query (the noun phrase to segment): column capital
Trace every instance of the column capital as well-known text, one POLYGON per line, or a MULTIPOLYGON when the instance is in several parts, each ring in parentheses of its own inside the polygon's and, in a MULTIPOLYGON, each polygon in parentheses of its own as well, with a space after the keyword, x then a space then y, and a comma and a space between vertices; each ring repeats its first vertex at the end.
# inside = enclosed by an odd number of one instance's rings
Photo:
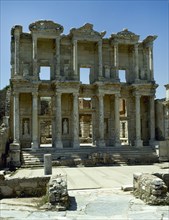
POLYGON ((33 91, 35 92, 32 92, 32 96, 37 97, 38 96, 38 92, 37 91, 33 91))
POLYGON ((20 93, 17 91, 13 91, 12 95, 16 97, 19 96, 20 93))

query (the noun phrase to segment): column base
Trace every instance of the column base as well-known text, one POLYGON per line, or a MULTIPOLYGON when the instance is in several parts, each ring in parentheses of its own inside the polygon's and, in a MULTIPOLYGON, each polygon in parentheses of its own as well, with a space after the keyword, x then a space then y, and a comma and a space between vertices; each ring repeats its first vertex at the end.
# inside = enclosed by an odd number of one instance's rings
POLYGON ((62 141, 58 140, 55 142, 55 148, 60 149, 64 148, 63 147, 62 141))
POLYGON ((136 140, 135 141, 135 147, 139 147, 137 148, 142 147, 143 147, 143 141, 140 139, 136 140))
POLYGON ((155 139, 150 139, 149 142, 150 147, 151 146, 155 146, 156 144, 156 143, 155 139))
POLYGON ((74 141, 73 144, 73 148, 77 148, 75 149, 80 148, 80 144, 79 141, 74 141))
POLYGON ((106 145, 104 140, 98 140, 96 144, 97 147, 105 147, 106 145))
POLYGON ((31 144, 32 151, 33 150, 37 150, 39 148, 39 144, 38 141, 33 141, 31 144))
POLYGON ((20 167, 21 165, 20 149, 20 144, 16 142, 14 142, 10 144, 10 166, 15 167, 20 167))
POLYGON ((115 143, 115 147, 121 147, 121 141, 120 140, 116 140, 115 143))

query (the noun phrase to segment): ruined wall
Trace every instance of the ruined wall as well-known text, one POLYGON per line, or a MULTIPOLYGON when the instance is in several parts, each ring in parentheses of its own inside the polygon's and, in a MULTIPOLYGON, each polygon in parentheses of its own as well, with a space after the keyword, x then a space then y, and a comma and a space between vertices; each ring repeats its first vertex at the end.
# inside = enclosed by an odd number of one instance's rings
POLYGON ((45 177, 27 178, 11 178, 5 179, 4 175, 1 174, 0 177, 0 198, 4 198, 23 197, 38 197, 42 196, 46 194, 47 187, 50 177, 45 177))

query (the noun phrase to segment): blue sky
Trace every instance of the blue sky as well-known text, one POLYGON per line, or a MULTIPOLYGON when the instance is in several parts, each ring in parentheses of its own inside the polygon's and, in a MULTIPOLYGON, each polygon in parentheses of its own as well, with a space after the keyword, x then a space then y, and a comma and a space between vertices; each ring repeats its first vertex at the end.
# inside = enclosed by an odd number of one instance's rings
POLYGON ((136 34, 140 35, 140 39, 141 41, 149 35, 158 35, 158 37, 154 43, 154 71, 156 83, 159 84, 156 95, 156 98, 161 98, 165 97, 165 84, 169 83, 169 67, 168 65, 169 43, 169 0, 135 1, 89 1, 47 1, 43 0, 37 1, 16 1, 0 0, 0 76, 0 89, 9 84, 10 74, 10 32, 12 27, 17 24, 23 26, 23 32, 29 32, 28 28, 29 24, 40 19, 51 20, 64 26, 64 34, 68 34, 72 26, 77 28, 88 22, 93 24, 96 31, 100 32, 104 30, 107 32, 105 37, 109 37, 112 33, 116 33, 120 31, 124 28, 127 28, 136 34))

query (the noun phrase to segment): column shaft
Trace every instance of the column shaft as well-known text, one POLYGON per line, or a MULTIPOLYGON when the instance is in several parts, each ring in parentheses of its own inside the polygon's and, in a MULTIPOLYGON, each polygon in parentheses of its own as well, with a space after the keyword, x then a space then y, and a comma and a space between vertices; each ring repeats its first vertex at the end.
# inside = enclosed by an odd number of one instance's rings
POLYGON ((20 39, 20 35, 15 35, 15 68, 14 73, 15 75, 19 75, 19 58, 20 60, 19 55, 19 50, 20 46, 19 48, 20 39))
POLYGON ((61 93, 56 93, 56 123, 55 121, 56 125, 56 136, 55 147, 58 148, 63 148, 62 139, 62 121, 61 106, 61 93))
POLYGON ((152 45, 148 47, 149 59, 149 64, 150 78, 151 81, 154 81, 154 76, 153 63, 153 46, 152 45))
POLYGON ((33 40, 33 75, 36 76, 37 76, 38 71, 37 64, 37 38, 34 37, 33 40))
POLYGON ((119 106, 119 94, 115 94, 115 146, 119 146, 121 145, 120 142, 120 121, 119 106))
POLYGON ((101 39, 98 43, 98 53, 99 67, 99 77, 102 78, 103 77, 102 70, 102 41, 101 39))
POLYGON ((77 49, 77 40, 74 40, 73 43, 73 66, 74 78, 77 79, 78 77, 78 57, 77 52, 78 54, 77 49))
POLYGON ((154 102, 154 96, 150 96, 150 143, 151 141, 150 145, 154 143, 153 142, 155 139, 155 111, 154 107, 155 109, 154 102))
POLYGON ((38 134, 38 94, 39 93, 35 92, 33 93, 32 94, 32 100, 33 98, 32 103, 32 149, 37 149, 39 147, 38 134))
POLYGON ((14 134, 13 132, 14 138, 13 136, 14 142, 15 143, 19 143, 20 141, 20 128, 19 124, 20 126, 19 120, 20 122, 19 115, 19 93, 14 93, 13 102, 14 100, 13 107, 13 130, 14 134))
POLYGON ((119 80, 119 76, 118 71, 119 65, 118 52, 118 44, 115 44, 114 47, 114 60, 115 74, 115 79, 118 80, 119 80))
POLYGON ((55 43, 56 41, 56 79, 58 79, 60 75, 60 38, 56 38, 55 43))
POLYGON ((135 117, 136 123, 136 139, 135 143, 136 147, 141 147, 142 145, 141 134, 141 130, 140 115, 140 95, 136 94, 135 97, 135 101, 136 113, 135 117))
POLYGON ((104 96, 105 95, 101 94, 98 96, 99 100, 99 134, 98 147, 103 147, 105 146, 104 133, 104 96))
POLYGON ((73 96, 73 117, 72 115, 73 121, 73 146, 74 148, 78 148, 80 147, 79 140, 79 107, 78 94, 74 93, 73 96))
POLYGON ((135 59, 135 79, 136 81, 139 80, 139 74, 138 61, 138 44, 136 44, 134 45, 135 59))

